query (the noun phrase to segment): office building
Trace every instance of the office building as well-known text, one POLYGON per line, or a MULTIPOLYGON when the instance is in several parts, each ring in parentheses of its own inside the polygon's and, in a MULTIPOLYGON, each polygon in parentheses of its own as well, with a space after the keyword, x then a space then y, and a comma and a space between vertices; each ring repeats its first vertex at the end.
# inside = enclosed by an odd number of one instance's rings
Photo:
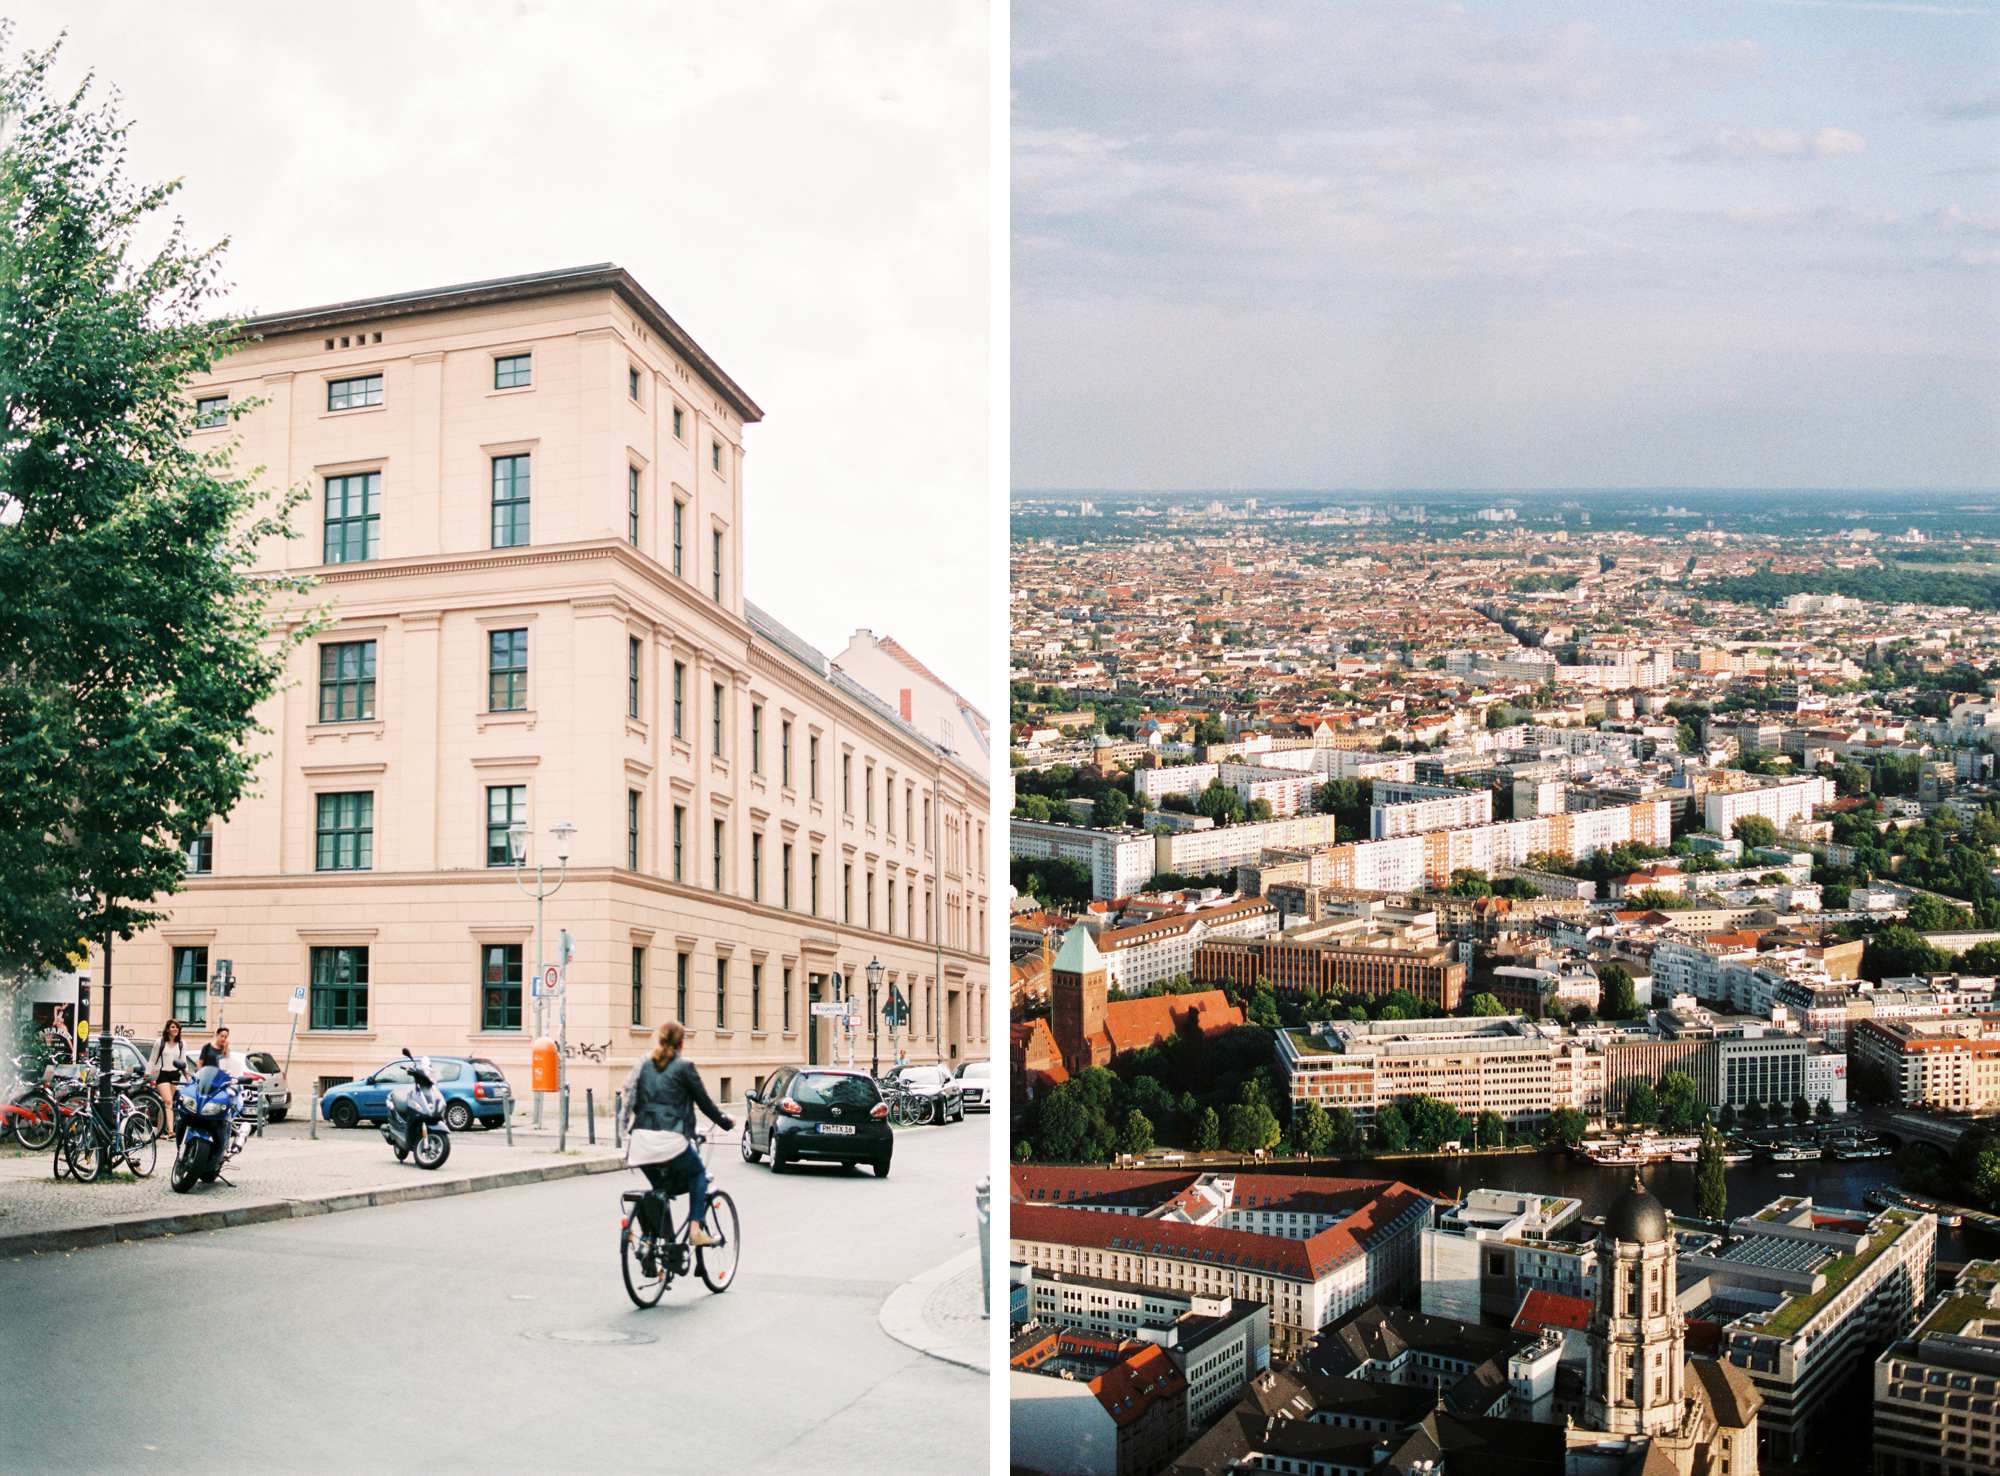
POLYGON ((1905 1337, 1890 1344, 1873 1366, 1874 1476, 1944 1476, 2000 1470, 2000 1262, 1977 1260, 1965 1264, 1952 1288, 1905 1337))
POLYGON ((1852 1026, 1850 1049, 1856 1069, 1873 1074, 1887 1089, 1896 1105, 1955 1111, 1983 1110, 2000 1098, 2000 1015, 1985 1014, 1932 1018, 1862 1019, 1852 1026))

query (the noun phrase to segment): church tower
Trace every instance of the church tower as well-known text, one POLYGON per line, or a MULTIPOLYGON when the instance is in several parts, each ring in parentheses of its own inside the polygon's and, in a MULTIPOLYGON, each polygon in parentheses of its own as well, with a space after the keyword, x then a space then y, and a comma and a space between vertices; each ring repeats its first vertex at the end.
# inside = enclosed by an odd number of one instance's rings
POLYGON ((1101 1048, 1108 1057, 1104 1031, 1109 985, 1104 962, 1088 929, 1078 924, 1067 933, 1051 968, 1051 1026, 1064 1068, 1073 1074, 1092 1065, 1104 1063, 1094 1053, 1101 1048))
POLYGON ((1685 1321, 1676 1296, 1676 1251, 1664 1206, 1643 1187, 1636 1172, 1631 1187, 1608 1210, 1598 1245, 1598 1291, 1588 1331, 1589 1348, 1584 1421, 1589 1428, 1616 1434, 1667 1435, 1681 1423, 1685 1373, 1685 1321))

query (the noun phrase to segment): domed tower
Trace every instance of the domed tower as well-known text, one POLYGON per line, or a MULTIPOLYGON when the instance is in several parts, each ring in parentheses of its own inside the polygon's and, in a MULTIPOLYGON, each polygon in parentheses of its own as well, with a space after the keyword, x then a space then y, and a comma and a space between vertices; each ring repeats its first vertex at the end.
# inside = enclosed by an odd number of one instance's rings
POLYGON ((1668 1434, 1678 1426, 1683 1398, 1685 1321, 1676 1297, 1676 1252, 1665 1208, 1645 1189, 1635 1171, 1632 1186, 1609 1208, 1598 1244, 1598 1289, 1590 1325, 1585 1414, 1588 1427, 1616 1434, 1668 1434))

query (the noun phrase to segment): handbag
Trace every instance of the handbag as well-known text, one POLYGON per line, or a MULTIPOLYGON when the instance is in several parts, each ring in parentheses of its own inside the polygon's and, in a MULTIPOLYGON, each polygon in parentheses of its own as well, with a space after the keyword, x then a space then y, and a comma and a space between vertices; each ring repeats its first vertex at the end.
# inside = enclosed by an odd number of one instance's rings
POLYGON ((682 1133, 672 1130, 643 1129, 636 1127, 630 1130, 627 1139, 625 1162, 629 1168, 666 1162, 677 1158, 688 1149, 689 1141, 682 1133))

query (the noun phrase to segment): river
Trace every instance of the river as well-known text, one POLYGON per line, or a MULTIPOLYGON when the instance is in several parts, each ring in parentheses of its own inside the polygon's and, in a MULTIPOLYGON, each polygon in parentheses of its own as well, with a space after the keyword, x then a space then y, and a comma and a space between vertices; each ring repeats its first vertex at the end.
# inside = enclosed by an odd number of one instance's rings
MULTIPOLYGON (((1585 1216, 1601 1215, 1631 1181, 1632 1168, 1595 1165, 1563 1152, 1532 1153, 1449 1155, 1415 1158, 1369 1158, 1301 1164, 1273 1163, 1271 1171, 1365 1178, 1395 1178, 1437 1195, 1462 1195, 1471 1188, 1488 1187, 1580 1198, 1585 1216)), ((1783 1194, 1808 1196, 1821 1205, 1872 1212, 1864 1203, 1863 1192, 1873 1186, 1895 1184, 1893 1159, 1775 1163, 1761 1156, 1727 1167, 1727 1206, 1730 1217, 1752 1214, 1783 1194)), ((1664 1162, 1640 1170, 1647 1187, 1672 1212, 1693 1214, 1695 1198, 1695 1164, 1664 1162)), ((2000 1253, 2000 1237, 1980 1226, 1939 1227, 1937 1257, 1947 1263, 2000 1253)))

